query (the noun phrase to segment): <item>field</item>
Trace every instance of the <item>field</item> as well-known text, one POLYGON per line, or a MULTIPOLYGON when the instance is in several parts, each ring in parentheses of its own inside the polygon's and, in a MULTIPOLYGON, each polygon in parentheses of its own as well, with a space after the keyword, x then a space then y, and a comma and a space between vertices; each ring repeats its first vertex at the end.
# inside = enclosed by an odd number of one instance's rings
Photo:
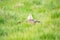
POLYGON ((0 0, 0 40, 60 40, 60 0, 0 0), (36 23, 36 24, 26 22, 26 20, 28 16, 30 13, 32 14, 33 18, 40 21, 40 23, 36 23), (17 23, 20 22, 22 23, 17 23))

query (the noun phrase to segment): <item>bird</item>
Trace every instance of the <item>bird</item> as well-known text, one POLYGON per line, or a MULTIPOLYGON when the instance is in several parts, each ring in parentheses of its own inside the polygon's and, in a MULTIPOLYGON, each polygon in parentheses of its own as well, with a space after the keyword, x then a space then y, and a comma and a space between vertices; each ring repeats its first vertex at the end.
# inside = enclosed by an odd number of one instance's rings
POLYGON ((27 18, 27 22, 34 23, 40 23, 40 21, 34 19, 32 15, 33 14, 29 14, 27 18))
MULTIPOLYGON (((31 13, 30 13, 27 18, 26 22, 31 23, 35 23, 33 24, 37 23, 40 23, 40 21, 34 19, 31 13)), ((16 23, 19 24, 23 22, 19 21, 16 23)))

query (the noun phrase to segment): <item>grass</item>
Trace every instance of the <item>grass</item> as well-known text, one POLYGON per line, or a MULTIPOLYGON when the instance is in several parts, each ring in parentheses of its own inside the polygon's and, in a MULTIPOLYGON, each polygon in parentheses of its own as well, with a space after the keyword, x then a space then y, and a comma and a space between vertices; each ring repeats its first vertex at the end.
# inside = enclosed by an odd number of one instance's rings
POLYGON ((0 40, 60 40, 60 3, 59 5, 60 2, 56 0, 48 0, 50 1, 46 0, 29 0, 31 1, 25 0, 17 0, 19 1, 15 0, 11 0, 5 1, 7 0, 2 0, 0 3, 0 40), (26 22, 26 20, 27 16, 31 13, 33 15, 34 19, 41 21, 40 22, 40 23, 33 24, 26 22), (18 21, 23 22, 18 24, 16 23, 18 22, 20 22, 18 21))

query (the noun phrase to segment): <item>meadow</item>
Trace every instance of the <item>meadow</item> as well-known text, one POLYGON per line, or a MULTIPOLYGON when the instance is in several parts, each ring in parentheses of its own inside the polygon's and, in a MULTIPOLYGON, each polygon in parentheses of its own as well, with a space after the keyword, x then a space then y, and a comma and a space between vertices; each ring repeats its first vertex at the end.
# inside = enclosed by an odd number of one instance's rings
POLYGON ((60 0, 0 0, 0 40, 60 40, 60 0), (33 24, 26 22, 27 16, 31 13, 33 17, 33 18, 40 21, 40 23, 33 24), (17 23, 20 22, 22 23, 17 23))

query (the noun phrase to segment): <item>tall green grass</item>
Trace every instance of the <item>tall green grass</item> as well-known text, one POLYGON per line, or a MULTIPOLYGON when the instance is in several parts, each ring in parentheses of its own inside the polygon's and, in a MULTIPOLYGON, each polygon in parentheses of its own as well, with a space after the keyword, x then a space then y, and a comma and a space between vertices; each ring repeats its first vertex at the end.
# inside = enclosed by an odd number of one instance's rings
POLYGON ((2 0, 0 3, 0 40, 59 40, 60 38, 60 6, 59 2, 60 4, 59 0, 2 0), (40 21, 40 23, 33 24, 26 22, 27 16, 31 13, 33 16, 33 18, 40 21), (20 22, 22 23, 17 23, 20 22))

